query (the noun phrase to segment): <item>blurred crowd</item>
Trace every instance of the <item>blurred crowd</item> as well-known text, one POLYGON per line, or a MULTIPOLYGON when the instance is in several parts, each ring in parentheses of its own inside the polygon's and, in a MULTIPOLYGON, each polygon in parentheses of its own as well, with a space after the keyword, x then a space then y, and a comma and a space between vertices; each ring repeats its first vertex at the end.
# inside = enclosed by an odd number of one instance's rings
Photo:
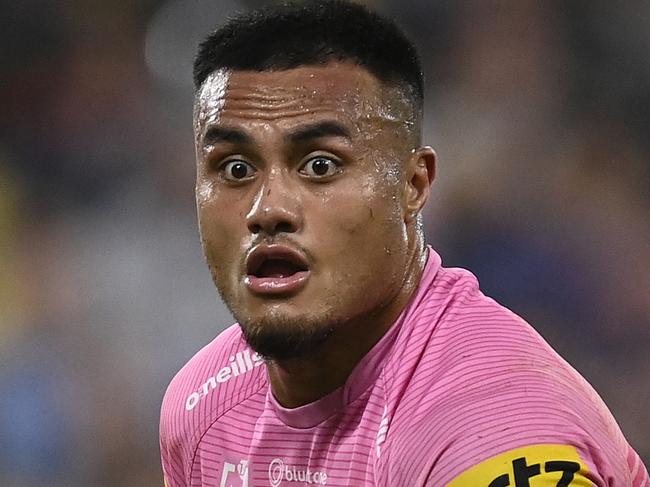
MULTIPOLYGON (((196 1, 0 0, 0 339, 0 485, 7 487, 58 486, 136 487, 162 484, 158 456, 157 431, 160 400, 172 375, 198 349, 232 321, 218 297, 202 258, 194 216, 191 61, 197 42, 236 10, 269 2, 237 0, 196 1)), ((397 20, 419 46, 427 78, 425 138, 439 154, 438 178, 424 218, 428 239, 448 266, 469 267, 480 279, 484 291, 526 318, 595 386, 646 463, 650 462, 650 57, 650 3, 641 0, 613 3, 604 1, 462 0, 377 0, 365 2, 397 20)))

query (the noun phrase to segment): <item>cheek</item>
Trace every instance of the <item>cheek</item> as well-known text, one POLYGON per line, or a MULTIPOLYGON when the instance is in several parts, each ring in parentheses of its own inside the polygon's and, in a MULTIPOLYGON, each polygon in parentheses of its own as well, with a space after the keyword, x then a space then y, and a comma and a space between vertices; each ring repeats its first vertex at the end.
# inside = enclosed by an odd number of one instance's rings
POLYGON ((210 264, 218 263, 221 268, 223 262, 229 262, 235 259, 235 254, 239 254, 240 241, 237 237, 242 231, 243 212, 234 205, 232 201, 228 203, 220 201, 224 198, 219 198, 218 191, 207 183, 197 187, 196 196, 199 231, 204 250, 210 264))
POLYGON ((321 224, 316 231, 318 239, 328 243, 326 252, 343 266, 368 267, 368 261, 379 261, 387 256, 398 253, 406 237, 397 195, 389 189, 369 185, 362 191, 355 191, 345 195, 339 194, 331 200, 331 205, 325 207, 325 214, 320 220, 321 224))
POLYGON ((241 208, 243 199, 240 194, 234 194, 220 187, 218 183, 209 180, 197 181, 195 189, 195 197, 198 217, 201 230, 213 234, 219 229, 227 228, 233 231, 237 226, 241 226, 244 218, 245 211, 241 208))
POLYGON ((319 282, 326 287, 318 289, 326 291, 318 296, 326 296, 322 304, 336 309, 353 310, 353 313, 364 312, 380 305, 392 296, 400 282, 404 267, 403 256, 406 252, 406 245, 399 218, 395 219, 395 210, 383 200, 368 196, 364 200, 336 205, 336 210, 328 214, 327 225, 322 227, 318 232, 323 238, 318 237, 322 260, 323 280, 319 282))
POLYGON ((354 193, 338 201, 336 213, 345 229, 352 235, 356 235, 360 233, 362 238, 365 234, 382 235, 388 239, 400 224, 401 213, 396 185, 378 183, 378 181, 387 182, 386 175, 382 174, 378 177, 370 177, 363 181, 354 193))

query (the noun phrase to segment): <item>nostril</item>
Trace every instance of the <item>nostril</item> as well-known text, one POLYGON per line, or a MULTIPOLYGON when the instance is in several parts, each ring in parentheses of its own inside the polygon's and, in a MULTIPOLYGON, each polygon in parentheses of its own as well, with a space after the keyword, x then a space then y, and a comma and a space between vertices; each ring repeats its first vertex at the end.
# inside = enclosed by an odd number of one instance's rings
POLYGON ((296 230, 294 225, 289 222, 281 221, 273 225, 269 225, 267 228, 265 225, 257 223, 252 223, 248 225, 249 231, 253 234, 258 234, 264 232, 273 235, 280 233, 294 233, 296 230))
POLYGON ((294 227, 291 223, 282 221, 283 222, 279 222, 276 226, 276 232, 279 233, 291 233, 295 231, 294 227))

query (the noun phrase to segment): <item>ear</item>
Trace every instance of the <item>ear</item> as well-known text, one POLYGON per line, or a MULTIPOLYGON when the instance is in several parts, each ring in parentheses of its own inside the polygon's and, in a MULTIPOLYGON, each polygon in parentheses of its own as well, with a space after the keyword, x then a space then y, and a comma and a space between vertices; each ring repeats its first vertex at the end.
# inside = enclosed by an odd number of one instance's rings
POLYGON ((425 146, 415 151, 412 155, 408 162, 406 170, 406 183, 404 204, 404 219, 407 224, 416 219, 418 214, 426 202, 428 198, 431 186, 435 178, 436 161, 437 157, 435 151, 430 146, 425 146))

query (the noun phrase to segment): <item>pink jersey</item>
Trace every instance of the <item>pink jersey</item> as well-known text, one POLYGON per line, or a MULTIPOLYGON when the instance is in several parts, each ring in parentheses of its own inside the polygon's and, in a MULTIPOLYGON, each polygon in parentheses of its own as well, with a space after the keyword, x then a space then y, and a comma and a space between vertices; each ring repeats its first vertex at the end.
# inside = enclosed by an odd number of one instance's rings
POLYGON ((439 256, 429 248, 428 263, 416 293, 391 328, 356 367, 343 387, 315 402, 292 410, 281 407, 272 396, 263 360, 248 348, 237 325, 229 328, 193 357, 171 382, 163 401, 160 431, 163 471, 168 487, 298 486, 302 485, 410 487, 414 486, 459 487, 587 486, 650 487, 648 473, 599 396, 525 321, 480 292, 476 278, 466 270, 442 268, 439 256))

